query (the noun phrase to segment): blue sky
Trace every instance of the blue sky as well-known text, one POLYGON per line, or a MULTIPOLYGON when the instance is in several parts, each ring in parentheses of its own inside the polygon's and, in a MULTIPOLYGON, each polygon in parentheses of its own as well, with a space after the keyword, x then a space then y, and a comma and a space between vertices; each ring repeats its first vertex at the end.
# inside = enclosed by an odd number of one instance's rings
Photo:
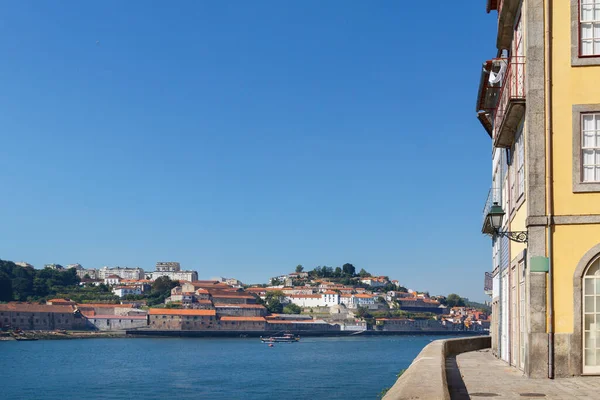
POLYGON ((156 261, 179 261, 185 269, 197 269, 201 278, 224 275, 248 282, 264 282, 270 276, 291 271, 299 263, 310 269, 318 265, 338 266, 348 261, 375 274, 387 275, 412 288, 439 294, 452 292, 483 301, 483 274, 491 265, 491 242, 480 234, 481 212, 490 182, 490 139, 475 118, 475 102, 481 62, 495 55, 496 14, 485 14, 485 2, 441 2, 434 5, 404 1, 308 1, 51 2, 20 1, 0 4, 0 151, 0 222, 0 258, 34 264, 79 262, 89 269, 106 265, 138 266, 151 271, 156 261))

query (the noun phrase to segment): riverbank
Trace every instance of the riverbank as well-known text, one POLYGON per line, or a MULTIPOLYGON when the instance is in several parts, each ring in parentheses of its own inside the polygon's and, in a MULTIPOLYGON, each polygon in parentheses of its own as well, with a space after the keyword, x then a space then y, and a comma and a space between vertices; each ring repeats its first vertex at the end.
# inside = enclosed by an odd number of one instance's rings
POLYGON ((99 331, 24 331, 21 333, 5 333, 0 336, 0 341, 31 340, 59 340, 80 339, 103 338, 124 338, 135 337, 131 335, 127 335, 125 331, 116 332, 116 331, 107 332, 99 331))
MULTIPOLYGON (((268 336, 274 333, 265 331, 174 331, 142 330, 129 330, 125 331, 24 331, 21 333, 12 333, 7 332, 0 334, 0 341, 27 340, 61 340, 80 339, 103 338, 140 338, 144 337, 165 338, 171 337, 188 338, 235 338, 268 336)), ((344 331, 290 331, 290 333, 304 337, 329 337, 392 336, 447 336, 460 337, 481 335, 481 332, 468 332, 460 331, 456 332, 440 331, 364 331, 360 332, 344 331)))
MULTIPOLYGON (((480 336, 482 332, 458 331, 376 331, 372 330, 362 331, 335 331, 297 330, 286 330, 286 332, 303 337, 346 337, 375 336, 451 336, 455 337, 470 336, 480 336)), ((228 330, 220 331, 169 330, 150 330, 140 329, 138 330, 126 330, 127 335, 161 337, 198 337, 215 338, 238 337, 256 337, 273 335, 278 332, 270 331, 228 330)))

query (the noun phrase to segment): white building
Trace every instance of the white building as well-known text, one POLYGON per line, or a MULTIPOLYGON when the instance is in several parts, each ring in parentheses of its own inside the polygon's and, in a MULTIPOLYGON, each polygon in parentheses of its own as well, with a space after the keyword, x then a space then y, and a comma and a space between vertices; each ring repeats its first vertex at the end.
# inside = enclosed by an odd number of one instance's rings
POLYGON ((326 291, 321 294, 325 306, 329 307, 332 306, 340 304, 340 297, 339 293, 332 291, 326 291))
POLYGON ((104 278, 104 283, 107 285, 112 286, 119 285, 121 281, 121 278, 117 275, 108 275, 108 276, 104 278))
POLYGON ((353 309, 357 308, 357 301, 355 296, 351 294, 342 294, 339 299, 340 303, 340 304, 344 304, 347 308, 352 309, 353 309))
POLYGON ((292 294, 286 296, 286 300, 291 303, 295 304, 301 307, 329 307, 334 306, 340 304, 340 296, 337 292, 329 291, 328 292, 317 294, 292 294))
POLYGON ((374 296, 373 295, 365 294, 355 294, 356 302, 357 307, 362 307, 370 309, 376 309, 378 308, 375 300, 376 300, 374 296))
POLYGON ((360 281, 361 283, 366 284, 372 287, 382 287, 386 285, 389 281, 382 277, 368 277, 364 278, 361 278, 360 281))
POLYGON ((142 293, 141 289, 140 287, 132 286, 118 286, 114 288, 113 289, 113 293, 121 298, 131 294, 136 295, 141 295, 142 293))
POLYGON ((74 263, 76 264, 68 264, 66 267, 66 269, 70 269, 81 270, 83 269, 82 265, 78 263, 74 263))
POLYGON ((28 268, 26 267, 34 268, 34 266, 28 263, 24 262, 15 262, 14 264, 21 267, 28 268))
POLYGON ((161 272, 169 272, 180 271, 181 267, 179 262, 157 262, 156 265, 156 271, 161 272))
POLYGON ((117 275, 123 279, 138 280, 145 278, 145 274, 143 269, 138 267, 112 267, 104 266, 98 270, 97 278, 102 279, 110 275, 117 275))
POLYGON ((286 300, 291 303, 295 304, 301 307, 321 307, 326 306, 322 294, 299 294, 297 295, 290 295, 286 296, 286 300))
POLYGON ((198 275, 197 271, 188 270, 186 271, 182 271, 179 262, 157 262, 156 267, 156 271, 152 272, 150 279, 155 280, 160 277, 167 276, 172 280, 185 281, 198 281, 198 275))
POLYGON ((81 268, 83 269, 79 269, 76 271, 77 275, 80 279, 84 279, 87 275, 91 279, 100 279, 98 274, 98 270, 94 269, 87 269, 81 268))
POLYGON ((151 273, 151 280, 155 280, 163 276, 168 276, 171 280, 186 281, 198 281, 198 275, 197 271, 155 271, 151 273))
POLYGON ((64 267, 62 265, 58 264, 45 264, 45 268, 47 268, 55 270, 64 270, 64 267))

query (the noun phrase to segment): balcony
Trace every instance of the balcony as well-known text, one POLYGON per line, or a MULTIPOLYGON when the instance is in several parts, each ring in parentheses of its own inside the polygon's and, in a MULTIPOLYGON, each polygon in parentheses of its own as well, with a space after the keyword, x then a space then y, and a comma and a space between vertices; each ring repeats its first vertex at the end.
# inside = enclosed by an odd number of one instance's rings
POLYGON ((505 50, 510 48, 513 38, 515 21, 521 0, 497 0, 495 1, 488 1, 487 10, 497 9, 498 13, 498 20, 497 45, 498 50, 505 50))
POLYGON ((498 95, 498 101, 495 109, 492 115, 493 131, 492 135, 495 147, 506 148, 510 148, 514 141, 515 135, 525 113, 525 56, 516 56, 505 59, 498 59, 500 64, 504 63, 506 69, 500 79, 501 88, 498 95))
POLYGON ((495 203, 502 204, 502 194, 500 188, 491 188, 488 193, 488 194, 483 211, 482 220, 483 218, 482 225, 482 233, 485 234, 491 235, 495 232, 489 221, 487 217, 490 210, 494 202, 495 203))

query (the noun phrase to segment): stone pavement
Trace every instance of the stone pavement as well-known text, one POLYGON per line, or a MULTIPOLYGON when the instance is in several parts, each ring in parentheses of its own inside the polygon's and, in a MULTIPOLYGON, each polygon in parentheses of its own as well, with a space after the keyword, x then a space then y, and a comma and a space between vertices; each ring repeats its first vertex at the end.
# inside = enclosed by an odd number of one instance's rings
POLYGON ((558 399, 562 400, 583 399, 600 399, 600 376, 588 377, 581 377, 554 379, 530 379, 523 376, 522 372, 493 357, 490 350, 486 350, 464 353, 448 360, 446 364, 448 385, 452 399, 471 399, 475 400, 494 399, 558 399))

